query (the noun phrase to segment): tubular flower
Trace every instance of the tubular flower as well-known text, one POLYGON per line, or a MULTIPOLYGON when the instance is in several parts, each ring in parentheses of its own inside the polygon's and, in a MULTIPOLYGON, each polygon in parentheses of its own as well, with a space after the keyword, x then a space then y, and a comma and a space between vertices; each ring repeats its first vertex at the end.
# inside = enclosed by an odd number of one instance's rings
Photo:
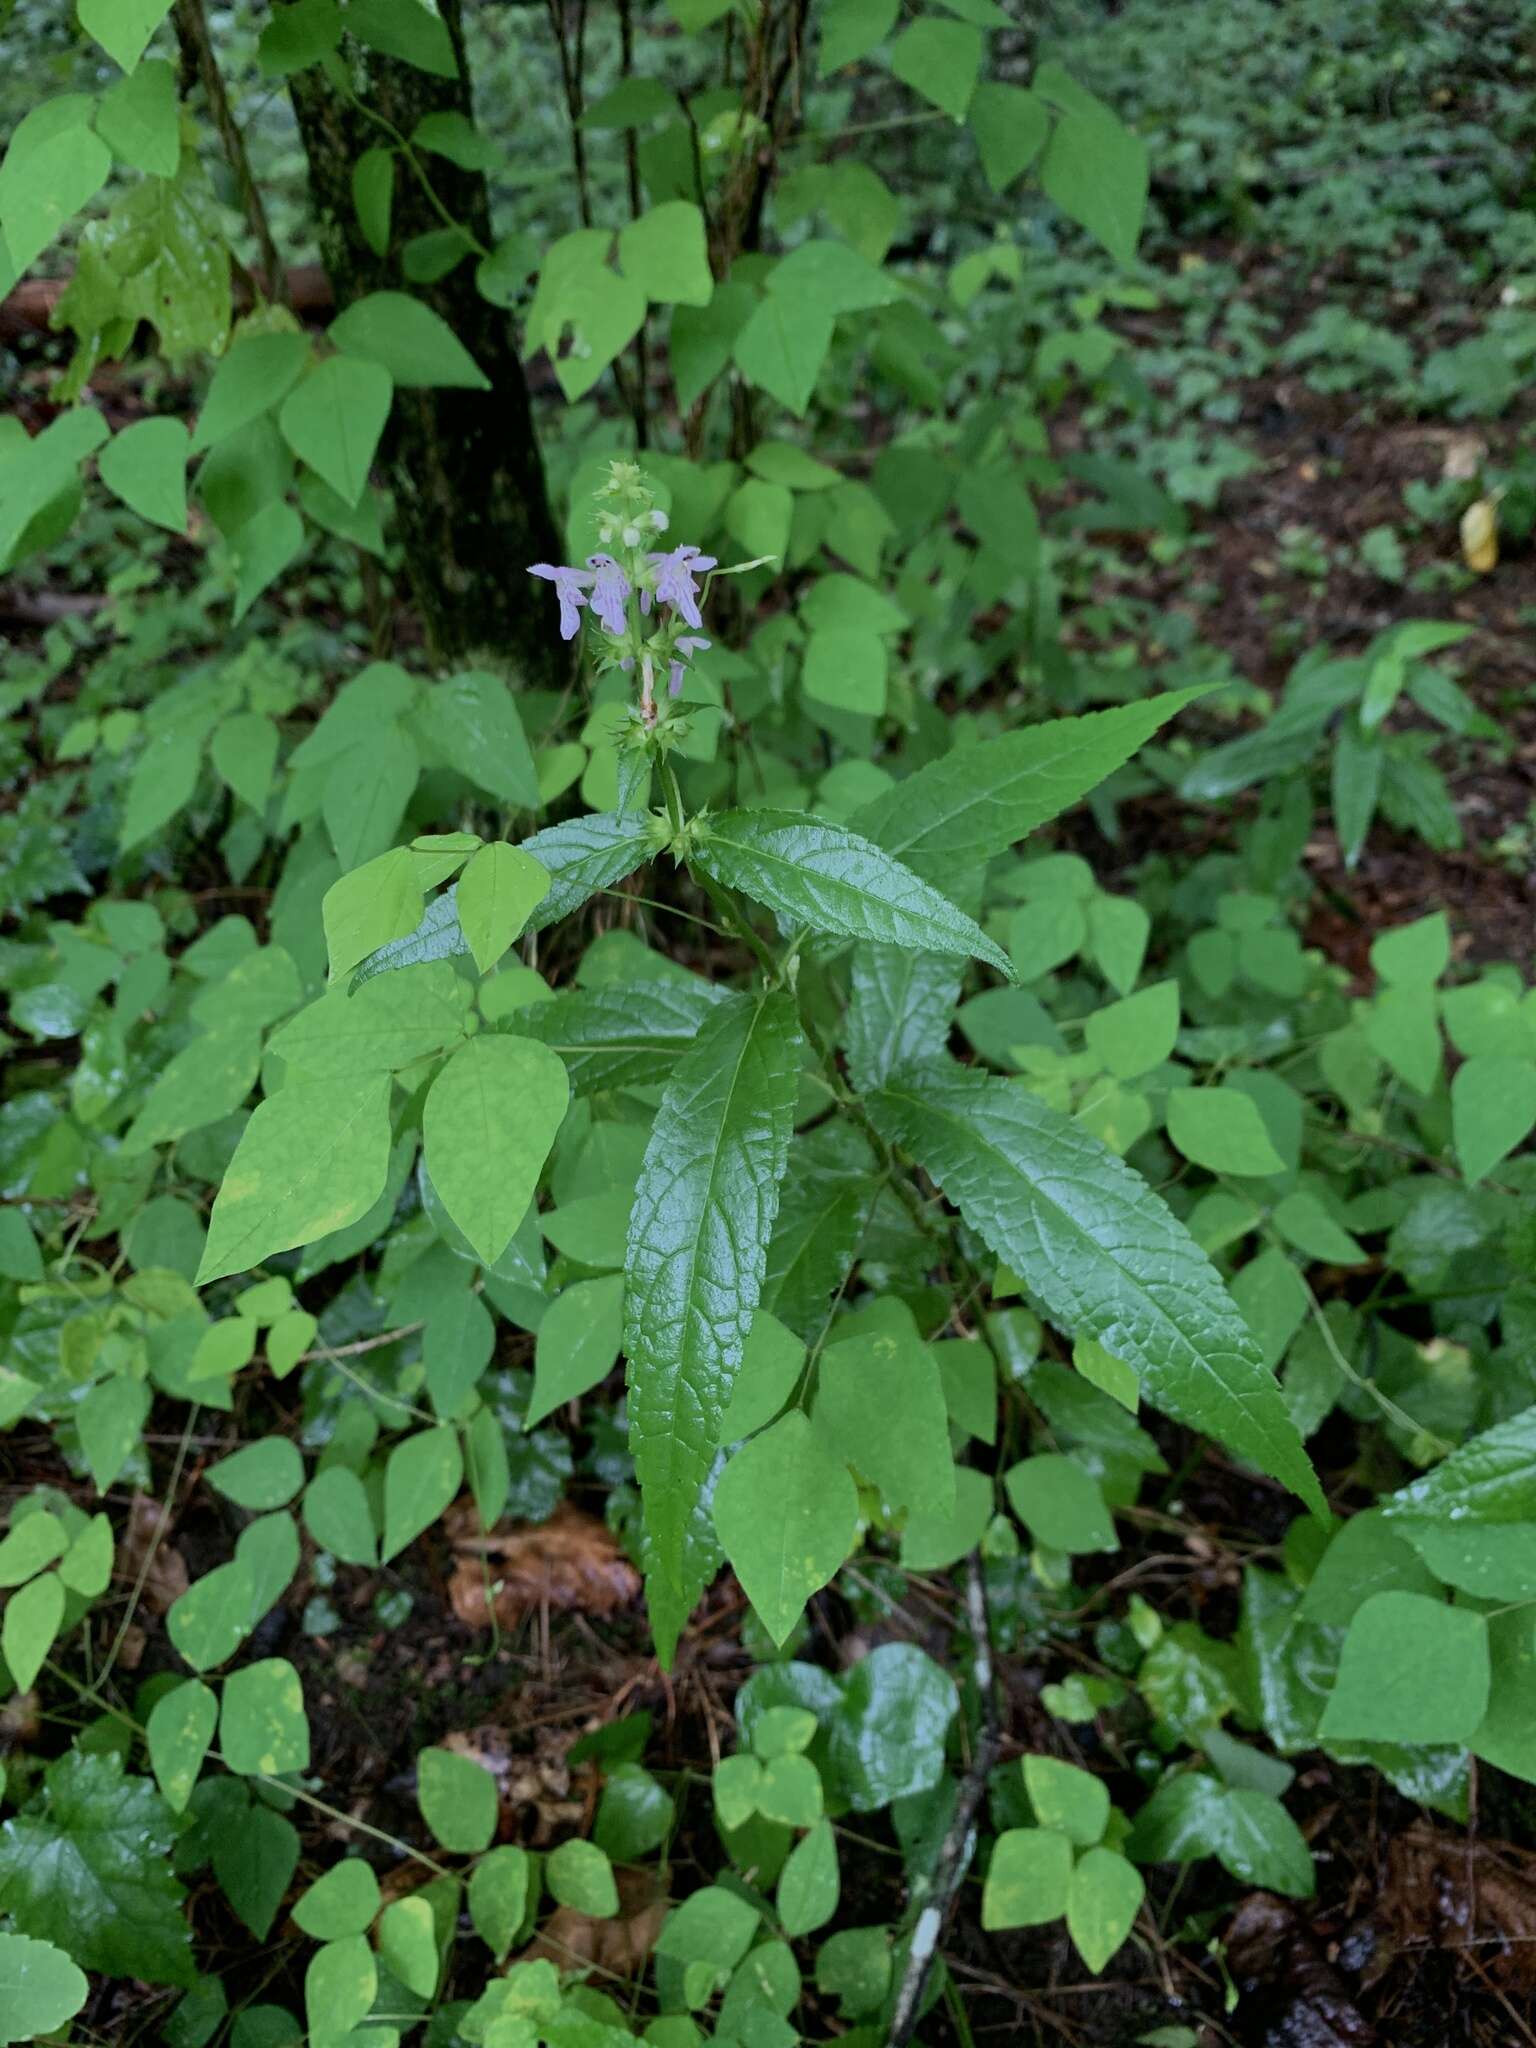
POLYGON ((684 544, 666 553, 653 553, 649 558, 655 579, 655 595, 659 600, 672 606, 689 626, 698 628, 702 626, 695 575, 707 572, 717 566, 716 558, 704 556, 696 546, 684 544))
POLYGON ((570 641, 579 630, 579 608, 587 603, 586 590, 595 580, 591 572, 562 565, 536 564, 527 573, 554 584, 560 608, 560 631, 562 639, 570 641))
POLYGON ((692 657, 712 644, 702 635, 701 582, 718 562, 690 543, 659 553, 650 549, 669 524, 637 464, 614 461, 607 481, 596 493, 596 535, 599 551, 587 556, 584 568, 543 563, 532 566, 530 574, 554 584, 560 607, 560 632, 567 641, 579 634, 582 608, 589 610, 602 632, 588 641, 598 669, 638 674, 640 685, 639 717, 649 729, 658 719, 657 692, 664 675, 672 697, 679 694, 692 657))

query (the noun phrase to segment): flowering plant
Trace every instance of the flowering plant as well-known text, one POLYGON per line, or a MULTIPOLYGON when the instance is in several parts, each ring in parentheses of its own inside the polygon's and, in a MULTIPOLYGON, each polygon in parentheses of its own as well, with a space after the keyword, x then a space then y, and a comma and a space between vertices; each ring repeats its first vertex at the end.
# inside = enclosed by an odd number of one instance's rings
POLYGON ((584 568, 544 563, 533 565, 528 573, 552 583, 559 602, 560 637, 568 641, 578 635, 581 609, 590 610, 605 637, 596 656, 599 669, 616 667, 628 673, 638 670, 641 682, 640 717, 647 730, 657 723, 656 683, 664 670, 672 698, 680 694, 689 659, 712 644, 702 634, 701 602, 718 561, 689 543, 658 552, 647 545, 669 526, 637 464, 615 460, 608 481, 598 490, 600 551, 588 556, 584 568), (702 594, 696 579, 706 577, 702 594))

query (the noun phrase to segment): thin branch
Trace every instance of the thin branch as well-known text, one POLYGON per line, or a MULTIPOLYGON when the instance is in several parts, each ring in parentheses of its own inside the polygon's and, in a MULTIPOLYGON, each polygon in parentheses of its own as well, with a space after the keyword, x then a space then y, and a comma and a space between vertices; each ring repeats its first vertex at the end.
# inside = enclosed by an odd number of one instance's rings
MULTIPOLYGON (((649 446, 647 401, 649 371, 646 318, 643 314, 635 339, 636 379, 632 407, 637 449, 643 451, 649 446)), ((636 129, 630 127, 625 134, 627 181, 632 218, 638 220, 644 207, 636 129)), ((631 0, 619 0, 622 77, 627 81, 633 73, 633 28, 631 0)))
POLYGON ((287 272, 279 260, 261 194, 252 172, 241 129, 236 122, 216 57, 202 0, 175 0, 174 23, 179 45, 195 67, 239 193, 242 210, 257 245, 262 272, 262 288, 269 299, 285 305, 289 303, 287 272))
POLYGON ((961 1784, 953 1816, 931 1870, 919 1874, 911 1885, 908 1908, 916 1911, 907 1945, 906 1961, 892 2007, 887 2048, 905 2048, 916 2028, 925 1987, 943 1928, 974 1853, 977 1831, 976 1823, 989 1776, 1000 1750, 1000 1713, 980 1552, 972 1551, 967 1562, 966 1593, 967 1616, 973 1644, 974 1673, 983 1721, 971 1764, 961 1784))

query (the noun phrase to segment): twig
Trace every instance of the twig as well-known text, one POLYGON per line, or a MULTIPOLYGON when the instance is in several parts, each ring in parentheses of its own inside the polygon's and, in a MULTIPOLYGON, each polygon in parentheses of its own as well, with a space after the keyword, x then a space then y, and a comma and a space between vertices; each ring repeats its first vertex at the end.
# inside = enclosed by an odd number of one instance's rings
MULTIPOLYGON (((581 124, 584 107, 583 83, 579 66, 579 56, 574 60, 566 39, 563 0, 546 0, 547 10, 556 45, 568 115, 580 218, 583 226, 592 226, 592 212, 584 134, 581 124)), ((584 13, 578 27, 578 36, 584 35, 584 13)))
POLYGON ((972 1761, 961 1784, 954 1813, 931 1871, 918 1874, 911 1885, 908 1907, 917 1911, 908 1941, 906 1962, 895 1996, 887 2039, 888 2048, 905 2048, 915 2030, 924 1991, 943 1927, 975 1849, 977 1816, 1000 1745, 998 1698, 980 1553, 973 1551, 967 1560, 966 1607, 973 1642, 974 1672, 983 1720, 972 1761))
POLYGON ((242 133, 234 117, 212 44, 202 0, 175 0, 175 27, 179 43, 195 65, 239 193, 242 209, 258 248, 265 293, 279 303, 288 304, 287 272, 280 262, 260 191, 253 177, 242 133))
POLYGON ((373 1336, 336 1347, 321 1345, 304 1353, 298 1362, 305 1363, 320 1360, 329 1362, 340 1358, 364 1354, 393 1344, 424 1329, 425 1321, 416 1321, 373 1336))
MULTIPOLYGON (((647 397, 649 378, 646 320, 643 315, 635 337, 636 379, 632 407, 637 449, 643 451, 648 447, 647 397)), ((638 221, 644 208, 636 131, 632 126, 625 133, 626 167, 631 216, 638 221)), ((631 0, 619 0, 621 55, 621 75, 627 81, 633 73, 633 29, 631 0)))

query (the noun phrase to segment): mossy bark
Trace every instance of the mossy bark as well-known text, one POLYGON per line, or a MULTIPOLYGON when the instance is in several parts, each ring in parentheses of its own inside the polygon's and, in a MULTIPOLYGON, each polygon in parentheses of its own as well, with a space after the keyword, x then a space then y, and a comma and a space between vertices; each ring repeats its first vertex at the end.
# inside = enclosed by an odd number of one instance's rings
MULTIPOLYGON (((459 0, 439 1, 459 61, 459 77, 445 80, 346 40, 343 47, 358 105, 336 90, 319 66, 295 75, 289 86, 306 155, 318 238, 339 311, 371 291, 409 289, 443 318, 489 378, 491 390, 399 389, 382 448, 412 593, 433 655, 442 661, 484 658, 531 684, 561 681, 565 672, 543 587, 526 577, 529 563, 560 558, 525 382, 508 315, 481 297, 472 253, 430 286, 407 284, 399 254, 411 237, 444 228, 443 216, 408 163, 396 160, 389 247, 377 255, 362 234, 352 194, 353 168, 365 150, 411 136, 423 115, 438 112, 472 113, 459 0)), ((487 247, 492 239, 485 177, 432 154, 418 158, 443 210, 487 247)))

